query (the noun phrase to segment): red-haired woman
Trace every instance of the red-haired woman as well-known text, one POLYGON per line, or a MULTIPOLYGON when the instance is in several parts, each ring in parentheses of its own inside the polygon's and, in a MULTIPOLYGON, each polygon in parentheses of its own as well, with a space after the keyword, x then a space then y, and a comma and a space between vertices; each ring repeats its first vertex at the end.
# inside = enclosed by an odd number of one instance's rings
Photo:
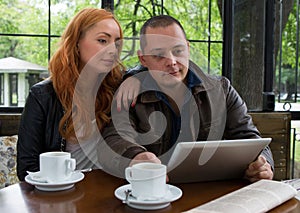
POLYGON ((77 13, 67 26, 61 38, 60 44, 57 50, 49 62, 50 77, 42 82, 38 83, 31 88, 22 116, 19 130, 17 148, 17 173, 18 177, 22 182, 27 174, 27 171, 39 171, 39 154, 49 151, 66 151, 71 153, 72 157, 76 159, 78 169, 94 167, 97 160, 97 155, 94 151, 95 147, 88 142, 99 135, 93 136, 93 132, 101 132, 106 125, 111 121, 110 112, 111 103, 115 92, 119 86, 122 80, 123 73, 125 69, 120 62, 120 55, 123 37, 122 30, 119 23, 111 12, 102 9, 86 8, 77 13), (81 147, 87 147, 85 150, 81 147))

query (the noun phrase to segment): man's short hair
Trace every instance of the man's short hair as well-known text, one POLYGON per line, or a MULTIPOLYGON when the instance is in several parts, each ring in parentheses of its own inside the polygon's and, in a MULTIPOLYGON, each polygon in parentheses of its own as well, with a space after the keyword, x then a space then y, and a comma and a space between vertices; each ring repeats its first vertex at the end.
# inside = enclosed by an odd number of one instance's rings
POLYGON ((184 29, 179 21, 171 16, 167 15, 157 15, 159 16, 154 16, 150 18, 145 22, 141 28, 140 33, 140 44, 141 50, 144 50, 144 48, 146 45, 145 35, 148 28, 155 28, 162 27, 164 28, 169 26, 173 24, 177 24, 182 30, 183 33, 186 39, 186 34, 184 29))

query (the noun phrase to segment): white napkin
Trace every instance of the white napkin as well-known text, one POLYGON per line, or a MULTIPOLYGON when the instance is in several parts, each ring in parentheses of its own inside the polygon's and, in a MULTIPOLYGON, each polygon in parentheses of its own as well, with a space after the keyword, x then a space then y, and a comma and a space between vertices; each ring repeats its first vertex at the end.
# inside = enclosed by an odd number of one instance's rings
POLYGON ((33 172, 27 171, 28 174, 32 180, 37 182, 44 183, 49 183, 49 179, 48 181, 47 177, 43 177, 40 172, 41 171, 35 172, 33 172))

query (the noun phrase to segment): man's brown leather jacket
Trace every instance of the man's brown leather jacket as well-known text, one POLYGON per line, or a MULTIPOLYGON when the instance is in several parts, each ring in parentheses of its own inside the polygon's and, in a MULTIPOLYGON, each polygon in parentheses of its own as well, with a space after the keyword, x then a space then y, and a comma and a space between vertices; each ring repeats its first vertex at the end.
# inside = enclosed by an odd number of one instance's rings
MULTIPOLYGON (((158 97, 156 92, 148 90, 139 95, 136 105, 130 108, 129 112, 125 111, 119 112, 115 111, 116 107, 112 106, 112 115, 113 121, 110 126, 104 129, 103 136, 105 143, 98 150, 101 161, 105 169, 112 171, 115 174, 118 170, 122 174, 125 168, 133 157, 139 153, 146 151, 152 152, 159 156, 164 164, 168 159, 174 147, 171 141, 174 134, 174 116, 165 101, 158 97), (105 144, 109 146, 114 152, 111 152, 104 148, 105 144)), ((177 142, 182 141, 199 141, 223 139, 236 139, 259 138, 260 134, 252 121, 251 116, 247 114, 247 108, 245 103, 234 88, 230 84, 229 80, 224 77, 216 77, 204 74, 197 65, 191 62, 189 68, 189 72, 193 72, 200 79, 201 83, 192 87, 191 90, 192 97, 185 113, 181 114, 181 126, 177 142)), ((262 153, 273 168, 274 163, 270 149, 268 147, 263 150, 262 153)), ((139 66, 130 72, 133 73, 138 73, 146 70, 145 67, 139 66)), ((146 77, 143 77, 141 81, 143 88, 146 77)), ((142 73, 148 73, 147 71, 142 73)))

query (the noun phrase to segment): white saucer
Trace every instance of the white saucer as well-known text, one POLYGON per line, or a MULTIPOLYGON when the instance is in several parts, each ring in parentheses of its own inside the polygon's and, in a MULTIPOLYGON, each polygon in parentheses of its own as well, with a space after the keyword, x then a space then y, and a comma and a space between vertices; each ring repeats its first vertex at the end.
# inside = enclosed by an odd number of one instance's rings
POLYGON ((84 178, 84 174, 81 172, 74 172, 69 179, 62 182, 56 183, 51 183, 41 182, 35 181, 31 179, 30 175, 28 175, 25 177, 25 181, 30 184, 34 185, 37 189, 44 191, 60 191, 69 189, 73 187, 75 183, 80 181, 84 178))
MULTIPOLYGON (((136 200, 138 199, 131 197, 133 196, 129 196, 128 200, 127 205, 133 208, 144 210, 155 210, 164 208, 170 205, 170 203, 178 199, 182 196, 182 191, 178 187, 170 185, 167 184, 167 185, 169 189, 165 197, 157 200, 136 200)), ((117 198, 123 201, 125 200, 125 191, 129 189, 131 189, 131 185, 127 184, 120 187, 116 189, 114 193, 117 198)))

